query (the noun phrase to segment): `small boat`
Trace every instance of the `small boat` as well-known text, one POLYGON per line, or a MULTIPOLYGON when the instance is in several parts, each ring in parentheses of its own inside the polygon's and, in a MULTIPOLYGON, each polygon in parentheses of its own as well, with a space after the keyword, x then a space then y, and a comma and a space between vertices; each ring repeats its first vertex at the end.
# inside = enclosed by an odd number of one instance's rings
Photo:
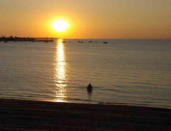
POLYGON ((108 42, 106 41, 104 41, 103 44, 108 44, 108 42))
POLYGON ((85 43, 83 41, 79 40, 78 43, 85 43))

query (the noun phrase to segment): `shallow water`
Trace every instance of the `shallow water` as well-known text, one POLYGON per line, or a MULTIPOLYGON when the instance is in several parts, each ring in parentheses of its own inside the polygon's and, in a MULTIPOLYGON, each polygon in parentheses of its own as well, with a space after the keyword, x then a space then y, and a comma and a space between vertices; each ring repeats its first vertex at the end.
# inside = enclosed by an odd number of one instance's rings
POLYGON ((38 42, 34 43, 30 42, 14 42, 0 43, 0 98, 10 98, 49 101, 64 102, 98 103, 111 104, 125 104, 158 107, 171 108, 171 40, 91 40, 71 40, 67 39, 64 43, 61 39, 56 42, 48 43, 38 42), (88 94, 86 87, 90 83, 94 86, 92 94, 88 94), (106 44, 102 43, 105 41, 109 42, 106 44))

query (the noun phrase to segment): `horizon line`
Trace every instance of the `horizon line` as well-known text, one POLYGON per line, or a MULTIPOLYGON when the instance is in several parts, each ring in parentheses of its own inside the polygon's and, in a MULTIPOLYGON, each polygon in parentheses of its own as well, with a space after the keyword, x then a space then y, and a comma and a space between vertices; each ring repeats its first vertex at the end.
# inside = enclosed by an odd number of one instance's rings
POLYGON ((69 38, 65 37, 67 38, 53 37, 54 36, 49 37, 45 36, 47 37, 42 36, 38 37, 32 36, 14 36, 12 35, 8 36, 2 36, 4 35, 0 36, 0 38, 4 38, 2 37, 9 38, 11 37, 16 38, 40 38, 55 39, 86 39, 84 40, 89 39, 102 39, 102 40, 106 39, 115 40, 163 40, 161 39, 166 40, 167 40, 171 39, 171 37, 169 38, 69 38))

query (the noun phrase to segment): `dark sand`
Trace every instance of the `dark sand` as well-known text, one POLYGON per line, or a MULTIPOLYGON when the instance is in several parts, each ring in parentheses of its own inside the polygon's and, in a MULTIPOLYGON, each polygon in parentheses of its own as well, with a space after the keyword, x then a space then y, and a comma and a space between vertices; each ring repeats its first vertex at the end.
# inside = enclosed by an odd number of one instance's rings
POLYGON ((0 131, 7 130, 66 130, 123 130, 171 130, 171 110, 167 109, 140 107, 112 105, 106 105, 84 104, 63 103, 43 102, 32 101, 14 100, 0 100, 0 131))

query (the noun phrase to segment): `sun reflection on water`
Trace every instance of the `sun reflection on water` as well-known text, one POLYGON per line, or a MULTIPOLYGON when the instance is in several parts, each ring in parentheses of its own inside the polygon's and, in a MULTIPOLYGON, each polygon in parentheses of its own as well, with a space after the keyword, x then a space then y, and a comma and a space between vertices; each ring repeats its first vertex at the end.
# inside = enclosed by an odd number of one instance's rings
POLYGON ((66 75, 65 71, 66 65, 65 57, 64 44, 62 39, 58 39, 60 40, 57 40, 56 49, 56 62, 55 71, 56 87, 56 97, 55 101, 58 102, 66 102, 65 97, 66 99, 66 75))

